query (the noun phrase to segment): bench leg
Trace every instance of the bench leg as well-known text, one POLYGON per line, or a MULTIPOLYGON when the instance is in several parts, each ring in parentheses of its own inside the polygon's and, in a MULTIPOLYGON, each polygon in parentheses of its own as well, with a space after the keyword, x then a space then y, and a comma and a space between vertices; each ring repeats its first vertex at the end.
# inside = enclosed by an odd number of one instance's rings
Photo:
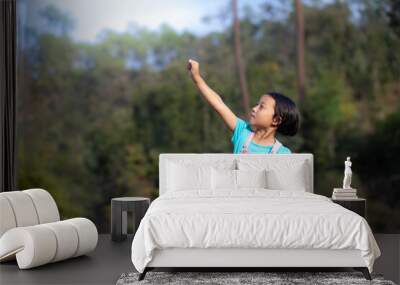
POLYGON ((368 280, 372 280, 368 269, 367 267, 354 267, 355 270, 360 271, 363 273, 364 277, 368 280))

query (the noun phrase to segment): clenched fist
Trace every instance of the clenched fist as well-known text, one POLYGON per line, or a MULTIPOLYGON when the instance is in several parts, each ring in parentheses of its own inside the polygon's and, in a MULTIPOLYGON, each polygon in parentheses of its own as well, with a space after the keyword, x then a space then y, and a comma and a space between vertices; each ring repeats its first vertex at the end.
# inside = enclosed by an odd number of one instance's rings
POLYGON ((200 77, 199 67, 199 63, 197 61, 190 59, 188 61, 187 68, 190 72, 192 78, 194 79, 198 77, 200 77))

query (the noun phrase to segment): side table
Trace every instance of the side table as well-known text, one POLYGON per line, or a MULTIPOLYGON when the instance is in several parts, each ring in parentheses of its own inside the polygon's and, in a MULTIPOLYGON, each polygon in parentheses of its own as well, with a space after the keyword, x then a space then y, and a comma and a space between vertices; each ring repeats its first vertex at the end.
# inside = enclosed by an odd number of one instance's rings
POLYGON ((127 237, 127 212, 133 212, 133 230, 133 234, 135 234, 139 225, 141 220, 145 214, 150 204, 150 198, 142 197, 120 197, 116 198, 111 198, 111 235, 112 241, 124 241, 127 237))
POLYGON ((366 219, 367 217, 366 212, 367 214, 366 207, 366 199, 364 198, 344 199, 335 199, 331 198, 332 201, 358 214, 366 219))

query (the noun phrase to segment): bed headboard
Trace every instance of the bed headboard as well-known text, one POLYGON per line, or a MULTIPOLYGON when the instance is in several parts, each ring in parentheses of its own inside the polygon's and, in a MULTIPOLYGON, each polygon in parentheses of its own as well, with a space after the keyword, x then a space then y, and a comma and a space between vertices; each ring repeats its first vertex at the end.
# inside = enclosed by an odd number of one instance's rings
POLYGON ((307 167, 305 169, 309 187, 305 191, 313 193, 314 188, 313 165, 313 153, 302 153, 280 154, 244 154, 222 153, 161 153, 159 156, 159 195, 164 194, 167 190, 167 161, 177 161, 182 162, 188 161, 188 163, 198 160, 212 164, 222 160, 231 160, 234 165, 235 169, 237 169, 237 165, 236 161, 241 158, 248 160, 249 159, 261 160, 266 163, 270 163, 274 165, 279 164, 291 165, 292 162, 304 161, 307 167))

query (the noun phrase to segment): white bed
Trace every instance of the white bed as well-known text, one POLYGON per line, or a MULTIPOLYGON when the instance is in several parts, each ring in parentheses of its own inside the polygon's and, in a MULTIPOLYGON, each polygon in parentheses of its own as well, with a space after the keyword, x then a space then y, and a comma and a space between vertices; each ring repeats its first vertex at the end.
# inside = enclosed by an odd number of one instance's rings
POLYGON ((132 242, 131 258, 136 269, 141 273, 139 280, 143 279, 147 271, 157 267, 332 267, 352 267, 363 272, 365 278, 370 279, 374 261, 381 253, 368 224, 364 218, 332 202, 329 198, 313 193, 313 155, 304 153, 300 154, 273 154, 269 155, 255 154, 207 153, 202 154, 191 153, 187 154, 159 154, 159 197, 153 201, 141 222, 132 242))

